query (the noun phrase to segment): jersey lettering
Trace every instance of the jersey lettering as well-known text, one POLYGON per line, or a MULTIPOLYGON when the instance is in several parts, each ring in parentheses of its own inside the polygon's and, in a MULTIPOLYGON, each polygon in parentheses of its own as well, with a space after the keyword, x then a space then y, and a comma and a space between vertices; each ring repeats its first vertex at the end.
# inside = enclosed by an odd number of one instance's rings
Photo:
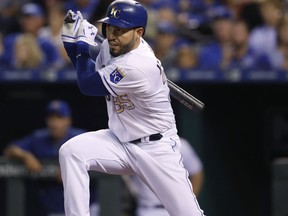
POLYGON ((116 97, 113 97, 113 102, 116 110, 118 114, 123 112, 125 109, 130 110, 135 108, 134 104, 128 99, 127 94, 123 94, 125 95, 120 95, 116 97))

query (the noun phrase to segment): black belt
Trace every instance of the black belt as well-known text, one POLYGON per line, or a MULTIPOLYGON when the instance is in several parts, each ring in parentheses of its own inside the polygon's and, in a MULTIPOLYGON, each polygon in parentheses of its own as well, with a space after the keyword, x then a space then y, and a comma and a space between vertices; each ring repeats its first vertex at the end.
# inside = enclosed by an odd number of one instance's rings
POLYGON ((159 205, 149 206, 144 206, 142 205, 138 207, 142 208, 164 208, 164 206, 160 204, 159 205))
MULTIPOLYGON (((145 141, 147 141, 147 142, 151 141, 155 141, 159 140, 164 136, 159 133, 156 134, 153 134, 147 137, 149 139, 145 141)), ((141 143, 142 142, 142 138, 141 138, 134 140, 130 141, 130 143, 137 144, 137 143, 141 143)))

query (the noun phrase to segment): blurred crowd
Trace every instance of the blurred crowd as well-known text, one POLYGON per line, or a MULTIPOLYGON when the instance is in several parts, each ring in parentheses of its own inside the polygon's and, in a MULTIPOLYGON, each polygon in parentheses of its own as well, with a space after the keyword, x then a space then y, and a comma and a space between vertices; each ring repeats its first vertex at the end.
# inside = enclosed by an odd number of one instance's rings
MULTIPOLYGON (((144 38, 150 43, 156 55, 161 61, 166 71, 175 69, 186 72, 194 70, 229 70, 236 68, 243 70, 251 70, 255 69, 266 70, 279 70, 288 71, 288 15, 286 15, 288 8, 288 1, 280 0, 138 0, 148 8, 149 18, 144 38)), ((94 24, 101 30, 97 20, 103 17, 107 7, 112 0, 0 0, 0 66, 18 69, 40 70, 50 68, 61 69, 72 66, 63 47, 60 36, 61 28, 65 15, 69 9, 81 11, 85 19, 94 24)))

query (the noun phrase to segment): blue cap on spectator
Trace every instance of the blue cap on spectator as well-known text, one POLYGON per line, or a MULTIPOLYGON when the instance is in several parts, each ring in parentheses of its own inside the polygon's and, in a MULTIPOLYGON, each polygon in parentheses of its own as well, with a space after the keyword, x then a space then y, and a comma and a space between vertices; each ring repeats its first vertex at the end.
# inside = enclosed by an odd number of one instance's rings
POLYGON ((187 47, 191 47, 193 43, 191 43, 193 42, 187 39, 182 38, 180 39, 176 42, 176 47, 178 48, 187 47))
POLYGON ((221 5, 220 7, 219 5, 214 7, 213 7, 209 9, 208 14, 211 18, 216 19, 230 19, 234 16, 233 15, 231 11, 228 7, 224 6, 221 5))
POLYGON ((70 117, 71 115, 71 111, 69 106, 65 101, 59 100, 54 100, 50 102, 49 102, 47 106, 47 110, 46 110, 48 115, 54 114, 58 115, 62 117, 70 117))
POLYGON ((158 32, 167 33, 174 33, 176 32, 176 28, 174 24, 170 22, 166 21, 161 21, 157 23, 157 28, 158 32))
POLYGON ((177 11, 176 10, 178 6, 178 2, 174 0, 158 0, 156 1, 150 1, 152 2, 151 5, 153 9, 158 10, 165 8, 169 8, 173 10, 173 11, 177 11))
POLYGON ((21 10, 22 15, 27 16, 40 16, 40 17, 44 16, 44 13, 42 9, 39 5, 32 3, 28 3, 24 5, 21 10))

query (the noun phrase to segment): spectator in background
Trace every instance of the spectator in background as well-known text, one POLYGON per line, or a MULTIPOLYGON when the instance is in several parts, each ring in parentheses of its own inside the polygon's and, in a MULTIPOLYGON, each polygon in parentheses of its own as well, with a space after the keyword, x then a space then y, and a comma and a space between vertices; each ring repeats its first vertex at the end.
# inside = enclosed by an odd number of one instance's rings
POLYGON ((176 20, 176 12, 174 7, 173 6, 173 5, 166 3, 167 4, 163 4, 161 7, 157 8, 157 20, 160 21, 165 21, 175 24, 176 20))
MULTIPOLYGON (((45 15, 42 9, 39 5, 33 3, 29 3, 24 5, 21 9, 21 15, 20 22, 22 31, 18 33, 14 34, 7 35, 4 39, 4 52, 0 58, 0 62, 5 65, 13 67, 14 65, 14 55, 15 57, 14 49, 15 43, 17 38, 22 34, 28 33, 32 35, 35 39, 40 47, 43 54, 43 62, 42 67, 57 68, 61 67, 63 63, 61 59, 58 51, 52 43, 48 40, 39 36, 39 32, 40 28, 44 26, 45 20, 45 15)), ((29 56, 29 53, 26 54, 29 56)))
POLYGON ((185 42, 178 45, 178 46, 176 58, 176 67, 177 67, 181 70, 187 71, 192 70, 197 68, 198 64, 198 59, 196 49, 191 46, 193 45, 187 42, 185 42))
MULTIPOLYGON (((178 7, 179 12, 178 13, 178 21, 181 26, 188 30, 196 30, 203 35, 211 34, 211 25, 215 17, 220 14, 227 13, 232 17, 234 13, 227 6, 223 1, 211 0, 179 0, 178 7)), ((194 39, 202 40, 200 36, 194 39)))
POLYGON ((32 34, 26 33, 27 34, 22 34, 17 37, 14 46, 14 52, 13 61, 14 59, 13 66, 17 69, 40 69, 42 65, 43 61, 43 54, 39 45, 32 34))
POLYGON ((254 0, 241 0, 243 1, 239 1, 235 2, 236 7, 237 9, 237 13, 236 13, 238 18, 241 19, 245 20, 249 28, 249 32, 250 31, 257 26, 261 25, 262 23, 262 19, 259 6, 259 2, 258 2, 254 0))
POLYGON ((232 53, 231 40, 231 36, 232 18, 229 10, 225 11, 221 11, 221 13, 216 15, 212 24, 213 34, 214 37, 212 41, 207 44, 202 45, 199 50, 199 68, 204 70, 209 69, 223 69, 227 64, 231 58, 232 53))
POLYGON ((172 80, 176 80, 180 79, 182 80, 189 79, 189 74, 198 69, 198 55, 197 46, 193 44, 189 41, 184 39, 181 39, 177 45, 176 50, 175 62, 172 67, 168 68, 167 67, 166 73, 167 77, 172 80))
POLYGON ((94 22, 90 19, 92 18, 94 14, 93 13, 95 9, 98 5, 100 1, 101 0, 70 0, 66 2, 66 9, 67 11, 71 9, 71 10, 76 12, 77 11, 81 11, 83 18, 88 20, 89 21, 93 23, 94 22))
POLYGON ((210 25, 208 24, 208 20, 205 15, 205 11, 203 7, 204 2, 201 0, 179 0, 177 10, 177 22, 179 26, 179 35, 190 39, 191 40, 199 42, 202 41, 206 41, 207 36, 211 32, 210 29, 210 25))
POLYGON ((259 26, 254 27, 251 32, 249 41, 250 45, 256 52, 260 53, 264 53, 268 55, 269 55, 274 52, 276 48, 277 38, 276 28, 279 23, 281 16, 280 10, 278 7, 277 3, 274 1, 266 0, 260 3, 259 2, 260 9, 260 13, 263 20, 263 24, 259 26))
POLYGON ((263 69, 263 70, 267 69, 267 70, 271 69, 271 64, 269 60, 269 57, 263 53, 259 53, 254 50, 254 49, 250 47, 249 42, 249 31, 247 23, 242 20, 235 20, 232 24, 231 33, 231 37, 232 55, 230 55, 230 59, 228 58, 226 59, 225 66, 223 63, 222 68, 225 69, 238 68, 246 70, 247 68, 248 70, 255 69, 263 69))
POLYGON ((44 38, 52 43, 57 49, 60 54, 61 58, 64 63, 64 65, 71 65, 71 61, 70 61, 66 52, 64 48, 63 43, 61 39, 61 30, 63 23, 63 21, 67 12, 65 8, 63 3, 57 2, 54 3, 56 4, 50 5, 47 9, 47 21, 48 25, 44 27, 42 27, 39 31, 39 37, 44 38))
POLYGON ((288 71, 288 17, 284 17, 280 22, 278 27, 277 28, 277 46, 275 51, 271 56, 271 58, 273 65, 274 68, 277 69, 288 71))
POLYGON ((173 23, 166 21, 159 21, 157 25, 157 34, 156 34, 152 45, 156 56, 161 62, 162 66, 166 68, 172 67, 175 63, 176 49, 175 44, 176 46, 177 37, 177 33, 176 28, 173 23))
MULTIPOLYGON (((4 155, 10 158, 15 158, 21 160, 25 165, 29 171, 37 173, 41 171, 42 167, 41 160, 50 159, 58 161, 58 151, 62 144, 69 139, 84 132, 84 130, 71 127, 72 125, 71 111, 69 105, 64 101, 58 100, 54 100, 49 102, 46 109, 47 116, 46 117, 46 122, 47 128, 36 130, 31 134, 18 140, 12 142, 4 151, 4 155)), ((60 167, 59 172, 54 181, 44 182, 39 182, 39 199, 41 206, 45 211, 45 215, 50 216, 55 215, 60 216, 64 216, 64 205, 63 188, 60 175, 60 167)), ((97 205, 93 204, 93 211, 97 210, 97 205)), ((91 216, 97 215, 95 212, 91 216)))
POLYGON ((26 1, 24 0, 1 0, 0 3, 0 24, 1 28, 0 29, 1 33, 5 35, 15 32, 19 31, 18 15, 22 4, 26 1))
POLYGON ((93 13, 91 13, 90 22, 92 24, 96 26, 98 30, 98 33, 102 34, 102 27, 98 20, 102 19, 106 14, 106 10, 113 0, 101 0, 97 6, 93 9, 93 13))
POLYGON ((0 31, 0 56, 1 56, 4 50, 3 41, 3 36, 0 31))
POLYGON ((158 29, 159 23, 163 22, 170 23, 173 25, 177 25, 176 15, 175 8, 168 2, 170 1, 160 1, 160 3, 156 5, 154 4, 155 2, 151 0, 145 0, 145 6, 149 9, 147 10, 149 19, 148 18, 147 28, 145 32, 145 40, 146 40, 153 44, 153 42, 158 33, 158 29))

